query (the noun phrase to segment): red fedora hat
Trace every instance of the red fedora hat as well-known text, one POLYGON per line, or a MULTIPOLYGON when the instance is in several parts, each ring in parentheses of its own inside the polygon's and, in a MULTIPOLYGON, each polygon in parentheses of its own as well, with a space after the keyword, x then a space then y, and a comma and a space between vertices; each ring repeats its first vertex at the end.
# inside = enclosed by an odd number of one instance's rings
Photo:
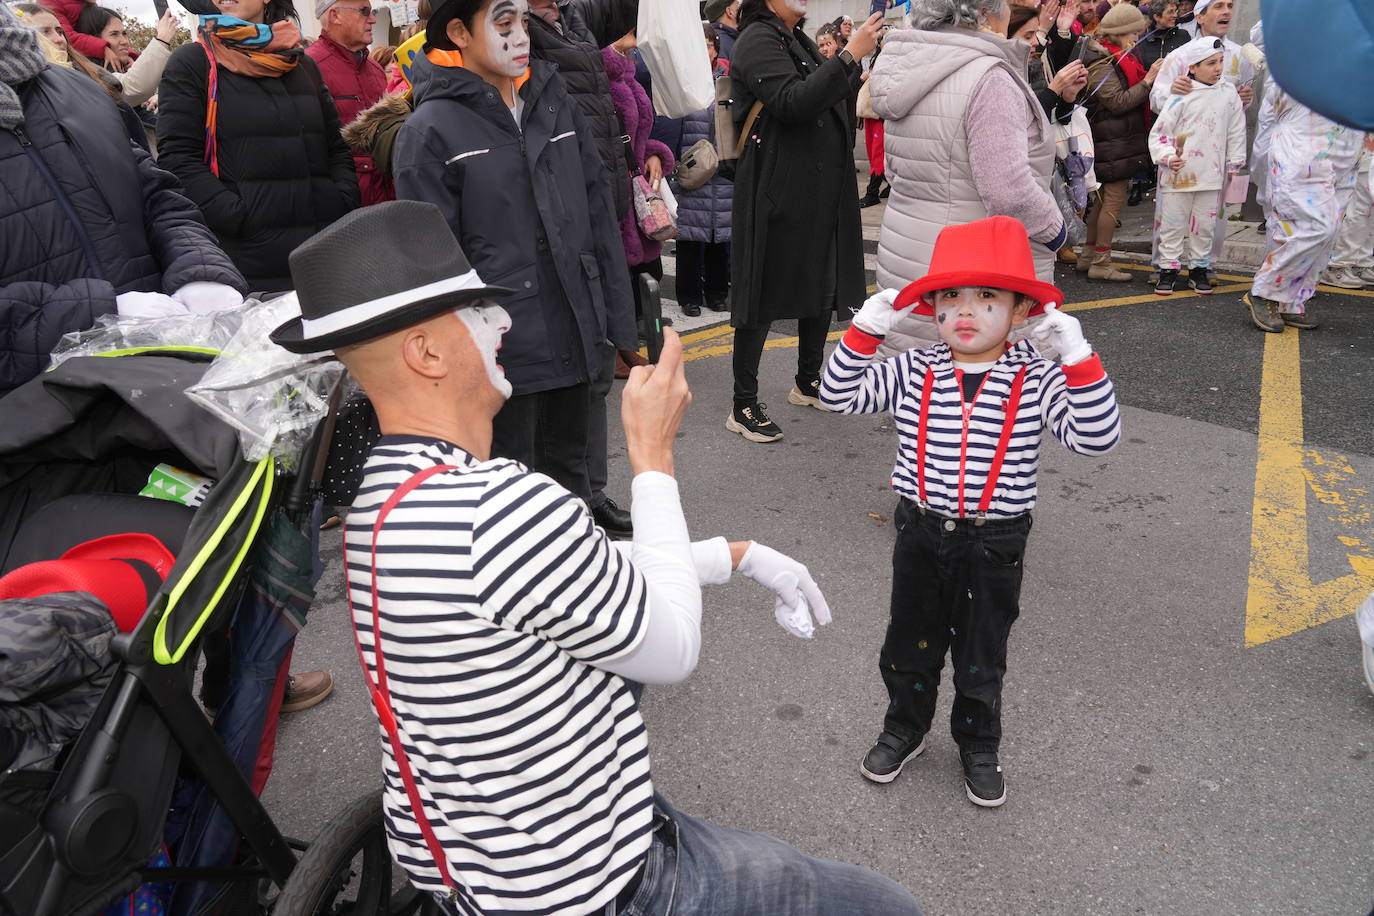
POLYGON ((1011 290, 1032 297, 1036 302, 1029 315, 1041 315, 1047 302, 1063 304, 1063 294, 1056 286, 1037 280, 1029 239, 1024 226, 1016 219, 999 215, 964 224, 947 226, 938 234, 928 274, 905 287, 894 301, 894 308, 900 310, 918 301, 914 314, 933 315, 935 310, 926 295, 939 290, 970 286, 977 286, 1011 290))
POLYGON ((0 579, 0 600, 37 597, 56 592, 80 591, 90 593, 105 603, 121 632, 131 632, 143 617, 151 597, 150 584, 132 563, 137 562, 150 567, 159 580, 165 579, 176 559, 156 537, 143 533, 128 533, 102 537, 73 547, 57 560, 35 562, 19 567, 0 579))

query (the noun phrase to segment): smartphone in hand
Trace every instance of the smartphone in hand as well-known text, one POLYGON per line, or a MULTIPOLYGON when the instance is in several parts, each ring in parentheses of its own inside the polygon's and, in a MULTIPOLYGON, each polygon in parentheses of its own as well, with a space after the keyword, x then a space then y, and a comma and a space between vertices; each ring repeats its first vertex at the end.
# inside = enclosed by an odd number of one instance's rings
POLYGON ((642 273, 636 275, 636 281, 639 285, 640 299, 647 340, 647 357, 651 363, 657 364, 663 348, 663 321, 660 288, 659 282, 650 275, 642 273))

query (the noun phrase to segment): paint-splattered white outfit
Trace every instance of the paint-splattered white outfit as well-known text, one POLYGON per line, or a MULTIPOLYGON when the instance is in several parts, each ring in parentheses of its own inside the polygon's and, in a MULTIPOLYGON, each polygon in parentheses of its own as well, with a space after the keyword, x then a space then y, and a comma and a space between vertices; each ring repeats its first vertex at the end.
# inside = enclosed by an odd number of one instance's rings
POLYGON ((1269 151, 1268 186, 1270 211, 1266 257, 1253 281, 1252 294, 1279 302, 1284 313, 1304 313, 1306 301, 1314 294, 1319 275, 1328 262, 1344 209, 1354 193, 1356 169, 1364 138, 1362 131, 1340 125, 1299 103, 1272 82, 1268 91, 1273 97, 1275 118, 1269 151))
POLYGON ((1210 253, 1217 223, 1218 206, 1227 174, 1238 171, 1246 161, 1246 127, 1242 103, 1234 87, 1222 80, 1211 86, 1195 81, 1191 94, 1171 96, 1147 138, 1152 160, 1161 167, 1157 196, 1161 199, 1158 231, 1158 263, 1161 268, 1178 270, 1185 250, 1191 267, 1210 267, 1210 253), (1186 164, 1175 174, 1166 165, 1173 156, 1181 156, 1186 164))
MULTIPOLYGON (((1178 77, 1187 77, 1189 66, 1180 47, 1166 56, 1150 92, 1150 106, 1156 113, 1163 113, 1172 96, 1171 86, 1178 77)), ((1252 87, 1256 77, 1254 68, 1242 53, 1240 45, 1227 38, 1222 38, 1223 66, 1221 81, 1237 88, 1252 87)), ((1219 258, 1225 238, 1224 209, 1217 206, 1212 245, 1208 257, 1210 263, 1219 258)), ((1152 242, 1152 263, 1158 266, 1160 231, 1165 195, 1156 193, 1154 232, 1152 242)), ((1162 169, 1158 179, 1162 187, 1165 177, 1162 169)))
POLYGON ((1358 271, 1374 269, 1374 185, 1370 172, 1374 157, 1374 133, 1367 133, 1364 140, 1363 151, 1358 161, 1356 183, 1352 198, 1345 211, 1343 220, 1334 246, 1331 263, 1333 269, 1341 268, 1358 271))

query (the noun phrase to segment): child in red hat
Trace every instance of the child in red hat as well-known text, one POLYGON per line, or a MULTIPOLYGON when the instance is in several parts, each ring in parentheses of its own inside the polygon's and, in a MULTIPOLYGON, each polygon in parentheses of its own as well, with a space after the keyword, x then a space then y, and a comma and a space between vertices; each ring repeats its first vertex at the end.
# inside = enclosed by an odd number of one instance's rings
POLYGON ((944 229, 937 239, 929 274, 900 291, 884 290, 866 301, 828 363, 819 392, 822 403, 836 413, 892 412, 898 432, 898 458, 890 482, 901 498, 897 511, 890 621, 879 662, 890 700, 882 732, 861 763, 862 775, 881 784, 894 780, 906 762, 925 750, 946 650, 952 655, 955 693, 950 726, 961 755, 967 796, 976 806, 997 807, 1006 800, 1006 787, 999 761, 1001 692, 1009 630, 1018 615, 1023 556, 1035 499, 1041 430, 1047 428, 1071 451, 1096 456, 1111 450, 1120 438, 1120 421, 1112 385, 1074 318, 1059 311, 1060 290, 1037 280, 1027 234, 1020 221, 998 216, 944 229), (898 319, 913 311, 935 320, 941 343, 875 362, 878 344, 898 319), (1030 338, 1059 352, 1062 366, 1042 356, 1031 340, 1008 344, 1011 328, 1043 313, 1030 338))

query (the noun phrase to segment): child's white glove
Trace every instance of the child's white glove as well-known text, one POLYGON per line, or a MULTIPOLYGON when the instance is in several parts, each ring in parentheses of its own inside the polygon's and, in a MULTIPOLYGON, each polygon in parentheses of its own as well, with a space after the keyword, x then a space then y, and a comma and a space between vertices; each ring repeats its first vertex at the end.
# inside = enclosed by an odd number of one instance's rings
POLYGON ((916 302, 900 310, 894 308, 893 304, 900 291, 895 289, 883 289, 868 298, 853 318, 852 323, 861 330, 874 337, 885 337, 899 319, 909 314, 920 303, 916 302))
POLYGON ((1052 346, 1060 355, 1062 365, 1073 365, 1090 358, 1094 352, 1083 336, 1080 322, 1076 318, 1061 311, 1056 303, 1046 303, 1042 320, 1029 330, 1029 335, 1038 347, 1052 346))
POLYGON ((750 546, 740 561, 737 571, 771 590, 776 594, 775 617, 778 623, 791 634, 803 638, 811 638, 814 633, 812 613, 821 626, 830 623, 832 618, 828 605, 818 586, 804 565, 767 546, 751 541, 750 546))
POLYGON ((117 312, 120 317, 134 319, 153 319, 187 315, 188 311, 184 304, 165 294, 153 292, 130 291, 118 294, 115 298, 117 312))
POLYGON ((185 305, 193 314, 201 315, 238 308, 243 304, 244 298, 237 290, 225 284, 206 281, 194 281, 184 285, 173 294, 173 298, 185 305))

